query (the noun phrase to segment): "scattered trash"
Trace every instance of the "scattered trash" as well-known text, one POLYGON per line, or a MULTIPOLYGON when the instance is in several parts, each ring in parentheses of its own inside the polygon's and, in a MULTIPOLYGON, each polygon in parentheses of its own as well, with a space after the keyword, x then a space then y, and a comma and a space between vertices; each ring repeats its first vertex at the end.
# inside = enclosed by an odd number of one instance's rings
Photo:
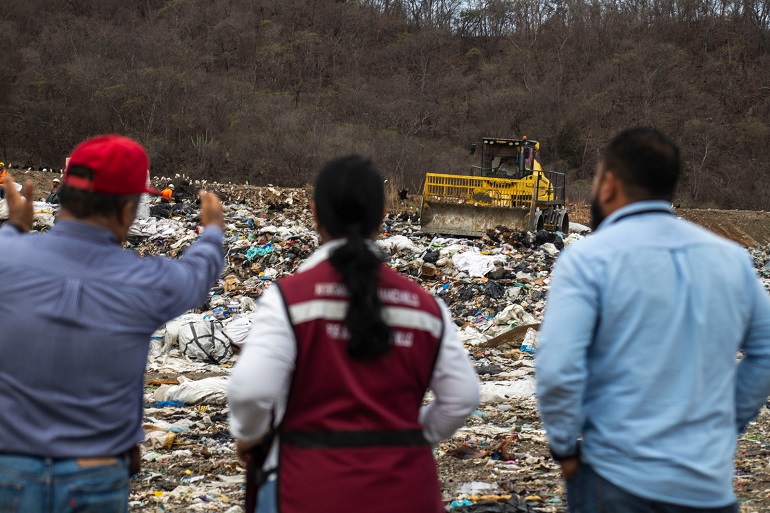
POLYGON ((465 494, 470 494, 475 495, 485 490, 489 490, 494 488, 494 485, 489 483, 476 481, 477 482, 471 482, 465 483, 458 488, 458 493, 465 494))
MULTIPOLYGON (((276 280, 290 273, 319 246, 306 190, 216 185, 226 207, 226 268, 219 283, 212 288, 208 301, 197 310, 170 322, 154 336, 148 363, 145 424, 153 427, 143 448, 147 473, 132 489, 132 509, 163 507, 162 511, 212 510, 238 513, 243 491, 243 468, 236 456, 227 426, 226 383, 230 368, 248 334, 259 296, 276 280)), ((520 350, 528 330, 539 328, 553 264, 563 246, 581 237, 573 234, 563 240, 561 235, 507 231, 480 239, 443 238, 422 234, 414 216, 399 213, 388 215, 376 243, 388 265, 416 281, 447 304, 483 381, 482 404, 456 436, 437 447, 437 463, 445 476, 448 471, 445 465, 452 460, 452 477, 461 483, 485 482, 490 487, 464 490, 447 485, 443 493, 447 505, 478 508, 486 497, 497 497, 498 507, 515 496, 497 485, 519 465, 523 474, 533 464, 541 473, 546 467, 544 436, 533 429, 522 433, 523 411, 532 413, 526 422, 537 422, 534 394, 534 363, 531 355, 520 350), (485 471, 483 479, 473 474, 479 463, 485 471), (499 465, 501 474, 489 473, 499 465)), ((195 210, 167 209, 135 224, 129 246, 140 254, 179 256, 199 235, 195 210)), ((562 498, 561 492, 546 493, 539 485, 522 490, 539 496, 562 498)), ((552 466, 554 484, 558 482, 557 466, 552 466)))
POLYGON ((537 346, 538 336, 538 332, 531 328, 529 328, 526 333, 524 340, 521 346, 521 351, 532 354, 535 354, 537 346))
MULTIPOLYGON (((480 406, 453 437, 435 447, 445 503, 451 512, 565 512, 565 493, 558 465, 550 459, 535 400, 534 355, 553 266, 562 251, 591 230, 571 222, 571 234, 514 231, 501 227, 478 239, 445 238, 422 233, 413 212, 389 213, 376 243, 388 265, 414 280, 448 306, 482 382, 480 406)), ((259 297, 278 279, 292 273, 319 245, 306 190, 223 184, 206 184, 219 193, 225 206, 226 268, 203 306, 166 324, 153 335, 148 356, 144 421, 146 438, 142 446, 143 471, 131 482, 130 511, 220 511, 242 513, 244 466, 237 457, 227 421, 226 389, 229 372, 248 334, 259 297)), ((140 255, 180 256, 200 234, 197 205, 184 204, 173 207, 150 205, 149 215, 133 223, 126 246, 140 255)), ((760 276, 770 291, 770 248, 751 249, 760 276)), ((43 231, 51 225, 56 210, 49 204, 35 202, 35 229, 43 231)), ((764 443, 764 431, 756 430, 740 439, 738 447, 750 448, 764 443)), ((739 461, 736 467, 743 477, 759 471, 739 461)), ((5 204, 0 200, 0 223, 5 204)))
POLYGON ((450 513, 533 513, 537 511, 528 504, 528 498, 521 498, 516 496, 504 495, 502 496, 483 496, 479 497, 480 501, 476 502, 467 499, 455 506, 453 502, 450 513))
POLYGON ((183 376, 178 376, 179 385, 162 385, 155 391, 154 396, 155 401, 172 401, 179 402, 189 405, 205 404, 222 405, 226 404, 227 398, 227 381, 226 377, 216 377, 206 378, 199 380, 191 380, 183 376))
MULTIPOLYGON (((233 342, 219 321, 194 320, 186 322, 180 326, 178 334, 178 342, 180 350, 186 357, 215 364, 227 363, 233 357, 233 342)), ((214 309, 223 313, 224 309, 220 306, 214 309)))
POLYGON ((513 400, 530 398, 534 396, 535 392, 535 379, 523 379, 516 381, 505 381, 483 382, 481 385, 481 404, 494 404, 504 402, 509 402, 513 400))

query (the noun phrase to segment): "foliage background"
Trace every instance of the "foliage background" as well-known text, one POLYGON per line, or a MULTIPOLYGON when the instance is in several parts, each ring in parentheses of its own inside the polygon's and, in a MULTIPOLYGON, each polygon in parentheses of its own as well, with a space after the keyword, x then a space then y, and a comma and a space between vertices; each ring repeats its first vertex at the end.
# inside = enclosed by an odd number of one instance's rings
POLYGON ((525 135, 542 141, 541 158, 547 168, 568 172, 572 198, 586 198, 599 151, 618 130, 640 124, 655 125, 680 143, 686 171, 677 201, 686 206, 770 209, 770 187, 765 183, 770 169, 770 2, 759 0, 6 0, 0 3, 0 156, 15 165, 62 167, 65 155, 84 137, 114 131, 140 139, 150 151, 154 175, 184 172, 202 178, 291 186, 309 183, 324 160, 350 152, 370 155, 391 181, 417 192, 425 172, 466 172, 476 161, 466 149, 483 136, 511 137, 525 135))

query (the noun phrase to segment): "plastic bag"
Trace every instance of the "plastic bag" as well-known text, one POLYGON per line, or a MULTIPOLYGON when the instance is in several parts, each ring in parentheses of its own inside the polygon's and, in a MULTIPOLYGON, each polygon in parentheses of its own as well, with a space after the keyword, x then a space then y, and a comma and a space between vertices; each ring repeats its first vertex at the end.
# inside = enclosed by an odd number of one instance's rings
POLYGON ((246 315, 233 319, 224 329, 225 334, 229 337, 233 344, 240 347, 246 339, 250 331, 252 322, 252 315, 246 315))
POLYGON ((184 376, 178 376, 180 385, 162 385, 154 392, 154 401, 176 401, 191 405, 198 404, 223 405, 227 403, 227 377, 213 377, 195 381, 189 379, 184 376))
POLYGON ((188 322, 179 327, 178 342, 180 351, 188 358, 215 364, 221 364, 230 360, 233 355, 233 341, 224 331, 222 324, 215 320, 201 320, 188 322))
POLYGON ((480 400, 481 404, 493 404, 509 402, 512 399, 524 399, 533 397, 535 394, 535 380, 529 379, 515 381, 508 381, 482 382, 480 389, 480 400))

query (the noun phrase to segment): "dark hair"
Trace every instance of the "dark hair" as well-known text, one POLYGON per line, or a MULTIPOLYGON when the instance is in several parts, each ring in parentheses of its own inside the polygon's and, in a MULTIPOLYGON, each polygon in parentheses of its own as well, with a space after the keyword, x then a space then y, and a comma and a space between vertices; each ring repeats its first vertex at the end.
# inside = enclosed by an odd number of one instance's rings
POLYGON ((627 130, 616 136, 605 150, 603 161, 605 171, 612 171, 623 185, 627 195, 635 200, 658 199, 672 201, 681 169, 679 148, 671 139, 652 127, 640 127, 627 130))
POLYGON ((318 175, 315 183, 314 200, 319 223, 333 238, 346 238, 347 242, 332 253, 330 260, 332 265, 341 275, 349 295, 349 306, 344 320, 349 332, 348 353, 351 357, 359 359, 375 357, 387 353, 390 348, 390 329, 382 317, 381 304, 377 290, 377 284, 382 262, 369 246, 367 241, 378 229, 382 222, 385 199, 382 178, 369 159, 356 155, 352 155, 327 162, 318 175))
MULTIPOLYGON (((140 195, 113 195, 93 192, 66 186, 66 179, 59 192, 60 206, 79 219, 94 217, 112 218, 117 216, 127 202, 133 202, 138 206, 140 195)), ((93 180, 93 171, 87 167, 79 166, 73 166, 67 171, 68 175, 85 178, 89 180, 93 180)))

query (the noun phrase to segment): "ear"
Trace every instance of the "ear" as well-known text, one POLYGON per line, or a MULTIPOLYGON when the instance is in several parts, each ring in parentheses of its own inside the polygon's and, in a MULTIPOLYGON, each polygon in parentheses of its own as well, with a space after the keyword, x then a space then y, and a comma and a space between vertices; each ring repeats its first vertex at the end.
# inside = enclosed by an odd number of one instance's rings
POLYGON ((321 223, 318 214, 317 206, 315 202, 312 200, 310 202, 310 209, 313 215, 313 219, 317 229, 320 230, 321 226, 321 223))
POLYGON ((135 219, 137 212, 138 204, 133 201, 126 201, 122 207, 120 213, 120 220, 121 224, 126 224, 130 226, 135 219))
POLYGON ((618 198, 621 192, 621 187, 622 185, 614 173, 610 170, 605 170, 599 188, 599 192, 598 192, 600 201, 605 204, 609 204, 615 202, 618 198))
POLYGON ((318 215, 317 207, 314 201, 311 200, 310 204, 310 208, 313 214, 316 230, 319 235, 322 244, 332 239, 321 222, 318 215))
POLYGON ((138 202, 130 201, 126 201, 123 205, 118 213, 117 226, 118 233, 116 233, 120 242, 125 242, 128 232, 136 217, 138 206, 138 202))

